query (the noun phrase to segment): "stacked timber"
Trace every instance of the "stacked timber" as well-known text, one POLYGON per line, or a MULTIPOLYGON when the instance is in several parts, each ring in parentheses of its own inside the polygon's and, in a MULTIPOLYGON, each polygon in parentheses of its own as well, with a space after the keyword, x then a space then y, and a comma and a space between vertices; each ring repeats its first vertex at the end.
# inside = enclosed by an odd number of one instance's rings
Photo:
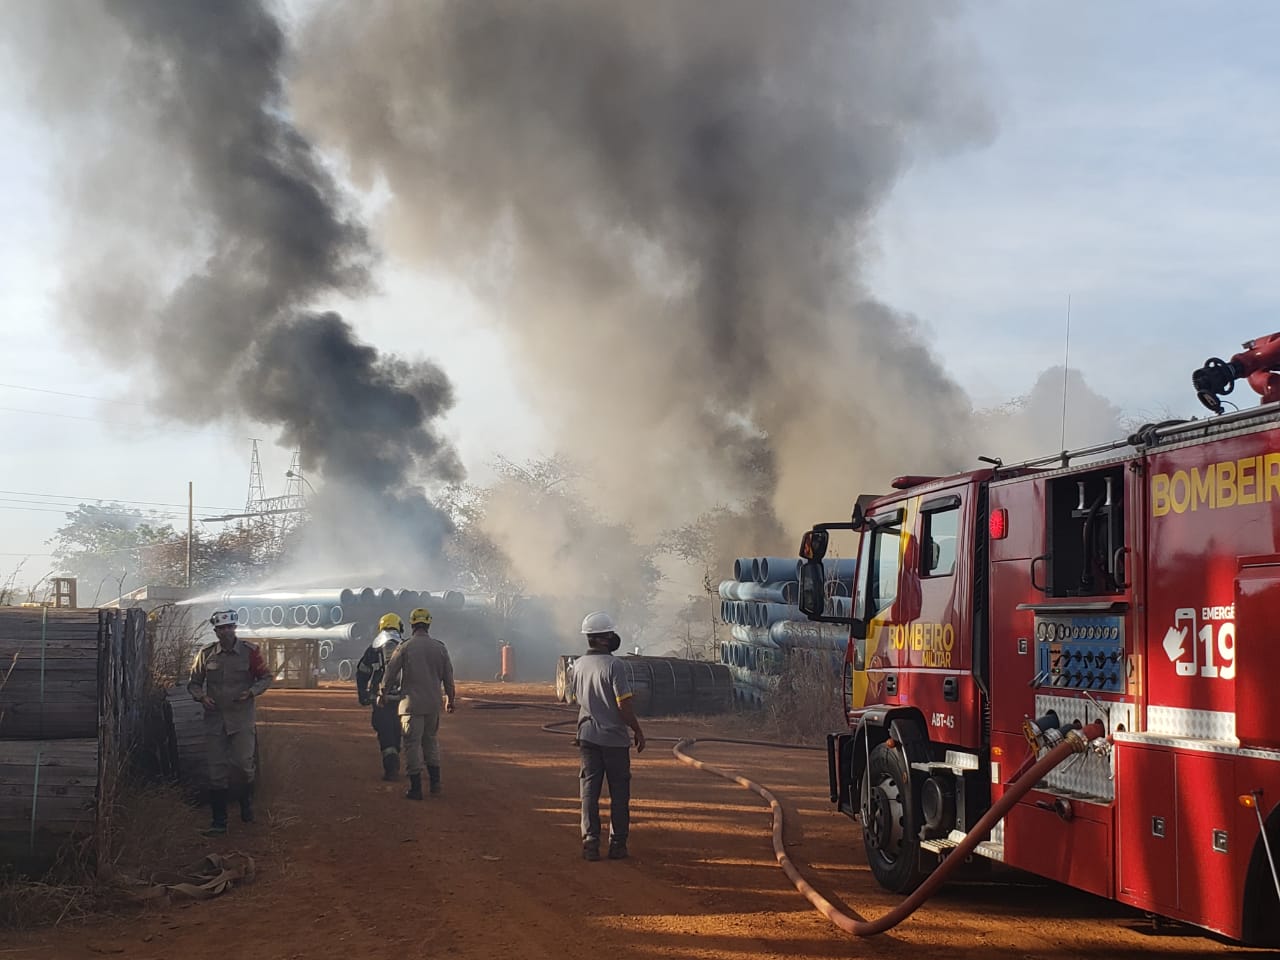
POLYGON ((187 790, 196 795, 207 787, 207 771, 206 744, 204 730, 204 708, 192 698, 185 685, 173 687, 166 691, 165 718, 169 740, 168 751, 170 763, 178 778, 187 790))
POLYGON ((95 837, 99 854, 107 838, 108 820, 119 774, 142 733, 149 662, 143 611, 46 608, 0 608, 0 860, 10 860, 23 869, 36 869, 55 860, 68 841, 85 836, 95 837))
POLYGON ((0 860, 36 869, 51 862, 70 837, 91 835, 95 831, 99 771, 97 738, 74 738, 54 741, 18 740, 0 741, 0 860))
POLYGON ((98 737, 99 611, 95 610, 58 610, 19 608, 4 611, 0 617, 0 677, 8 675, 0 689, 0 739, 53 740, 98 737))

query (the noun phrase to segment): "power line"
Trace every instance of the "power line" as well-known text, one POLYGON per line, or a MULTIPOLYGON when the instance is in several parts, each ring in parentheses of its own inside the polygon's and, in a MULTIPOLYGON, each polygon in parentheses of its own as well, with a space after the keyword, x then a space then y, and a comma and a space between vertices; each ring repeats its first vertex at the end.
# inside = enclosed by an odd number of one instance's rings
POLYGON ((177 426, 167 423, 118 420, 98 417, 63 414, 46 411, 0 406, 0 411, 21 414, 100 423, 140 430, 155 431, 166 431, 188 433, 194 435, 204 435, 205 429, 177 426))
MULTIPOLYGON (((46 493, 5 490, 0 490, 0 495, 31 497, 40 498, 44 500, 74 500, 84 503, 91 501, 134 505, 157 506, 165 506, 186 509, 187 503, 169 502, 141 501, 110 497, 92 496, 62 495, 46 493)), ((197 509, 222 511, 236 509, 232 507, 207 505, 197 506, 197 509)))
MULTIPOLYGON (((105 518, 129 520, 181 519, 186 516, 185 512, 152 511, 149 515, 140 516, 136 514, 100 510, 95 516, 105 518)), ((12 505, 0 501, 0 509, 31 512, 51 512, 63 515, 69 515, 75 511, 67 509, 67 505, 33 505, 31 501, 16 501, 12 505)), ((202 520, 213 520, 221 518, 213 515, 203 515, 198 518, 202 520)))
MULTIPOLYGON (((21 499, 9 497, 0 497, 0 502, 13 504, 18 506, 45 507, 71 513, 82 507, 91 509, 98 516, 124 516, 143 520, 157 516, 186 516, 186 510, 165 510, 149 509, 145 511, 129 508, 117 503, 118 509, 111 509, 109 504, 67 501, 63 502, 39 499, 21 499)), ((224 508, 208 507, 199 507, 203 515, 210 515, 224 508)))
POLYGON ((147 430, 169 430, 197 434, 202 434, 202 430, 192 428, 178 427, 166 424, 116 420, 106 418, 65 414, 4 406, 0 406, 0 411, 22 414, 110 424, 116 426, 147 430))
POLYGON ((97 396, 66 392, 15 384, 0 383, 0 388, 6 388, 65 397, 94 400, 107 403, 124 404, 143 407, 149 406, 140 401, 113 399, 97 396))

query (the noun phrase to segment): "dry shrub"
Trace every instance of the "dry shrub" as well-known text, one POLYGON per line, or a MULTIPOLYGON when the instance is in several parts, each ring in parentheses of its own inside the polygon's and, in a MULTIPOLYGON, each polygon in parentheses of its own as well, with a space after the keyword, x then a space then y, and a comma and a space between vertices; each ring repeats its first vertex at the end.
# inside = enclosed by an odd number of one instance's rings
POLYGON ((185 801, 182 788, 176 784, 132 780, 121 787, 112 816, 110 838, 109 868, 103 875, 116 874, 139 879, 149 879, 160 874, 168 874, 197 860, 207 851, 207 842, 200 836, 198 828, 204 824, 203 815, 197 815, 185 801))
POLYGON ((190 607, 169 604, 158 607, 149 614, 147 620, 147 634, 151 652, 151 666, 154 685, 161 690, 174 685, 185 685, 194 656, 204 636, 205 621, 193 622, 190 607))
POLYGON ((791 651, 783 661, 776 690, 768 696, 761 720, 770 731, 773 739, 789 742, 811 744, 823 742, 827 733, 844 725, 841 663, 840 656, 829 651, 800 649, 791 651))
POLYGON ((54 865, 38 876, 21 875, 13 866, 0 874, 0 929, 27 929, 108 915, 124 915, 138 911, 139 905, 128 889, 115 880, 122 877, 134 882, 183 871, 204 854, 207 846, 196 830, 197 820, 176 786, 127 777, 119 781, 114 800, 105 812, 110 827, 103 853, 105 863, 94 856, 95 838, 90 836, 67 844, 54 865))
POLYGON ((101 886, 88 877, 78 883, 54 874, 39 880, 30 880, 7 871, 0 875, 0 930, 24 930, 78 920, 105 913, 101 886))

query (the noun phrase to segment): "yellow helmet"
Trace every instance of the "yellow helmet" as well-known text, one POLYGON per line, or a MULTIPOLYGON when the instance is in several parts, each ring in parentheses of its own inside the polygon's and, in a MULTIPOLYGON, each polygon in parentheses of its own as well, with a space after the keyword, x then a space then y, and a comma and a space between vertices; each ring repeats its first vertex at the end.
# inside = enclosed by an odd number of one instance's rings
POLYGON ((378 626, 379 631, 388 630, 395 630, 402 633, 404 628, 402 619, 396 613, 386 613, 379 619, 378 626))
POLYGON ((433 620, 427 608, 415 608, 410 615, 410 622, 411 626, 420 624, 425 625, 430 625, 433 620))

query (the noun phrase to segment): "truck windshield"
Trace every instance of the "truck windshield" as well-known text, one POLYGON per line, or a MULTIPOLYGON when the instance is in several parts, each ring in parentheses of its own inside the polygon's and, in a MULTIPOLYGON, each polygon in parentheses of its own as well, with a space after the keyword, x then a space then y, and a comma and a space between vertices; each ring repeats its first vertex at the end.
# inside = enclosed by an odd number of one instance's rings
MULTIPOLYGON (((898 589, 901 554, 900 549, 901 513, 885 518, 864 534, 863 538, 853 616, 866 624, 886 609, 894 600, 898 589)), ((866 629, 855 646, 855 669, 865 669, 866 629)))

